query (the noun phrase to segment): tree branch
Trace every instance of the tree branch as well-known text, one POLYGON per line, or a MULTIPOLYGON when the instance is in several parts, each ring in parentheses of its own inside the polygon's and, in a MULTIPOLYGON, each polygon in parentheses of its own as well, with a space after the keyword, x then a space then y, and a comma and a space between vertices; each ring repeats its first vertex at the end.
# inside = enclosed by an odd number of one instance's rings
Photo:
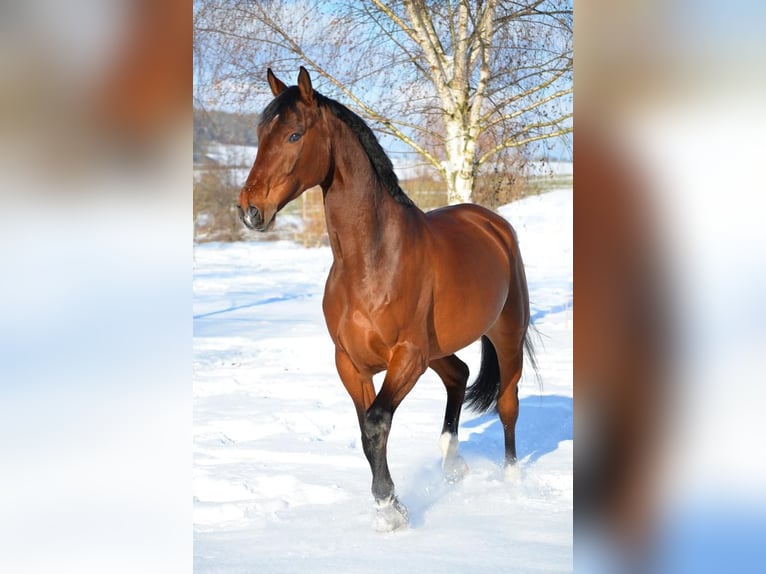
POLYGON ((508 23, 519 19, 526 16, 558 16, 556 15, 573 16, 573 10, 539 10, 536 8, 545 2, 545 0, 536 0, 531 6, 527 6, 515 11, 496 18, 494 22, 498 27, 508 23))
POLYGON ((573 126, 563 127, 551 132, 540 134, 519 140, 515 138, 534 129, 544 127, 557 126, 562 122, 573 117, 572 112, 554 120, 547 122, 541 122, 534 124, 530 124, 492 148, 478 159, 476 163, 477 166, 484 164, 490 157, 503 150, 509 148, 520 147, 526 144, 567 134, 573 131, 573 126))
POLYGON ((480 120, 484 124, 498 109, 502 109, 515 102, 532 95, 550 86, 571 70, 571 58, 568 66, 559 70, 552 76, 546 80, 522 92, 516 93, 505 99, 499 102, 492 101, 493 105, 493 110, 481 117, 480 120))
MULTIPOLYGON (((417 42, 424 51, 424 55, 432 72, 431 80, 444 104, 454 109, 457 105, 453 95, 447 87, 451 82, 446 69, 446 57, 439 42, 430 34, 429 29, 424 23, 425 15, 421 12, 422 6, 416 6, 417 0, 404 0, 404 4, 413 27, 418 38, 417 42)), ((372 0, 377 3, 381 0, 372 0)))
MULTIPOLYGON (((487 0, 479 17, 479 21, 474 23, 474 27, 476 39, 476 58, 480 58, 479 78, 471 105, 469 121, 469 132, 474 141, 483 129, 480 120, 481 111, 490 77, 490 48, 493 36, 492 16, 496 7, 496 0, 487 0)), ((472 54, 469 60, 475 60, 472 54)))
MULTIPOLYGON (((568 88, 556 92, 525 107, 510 113, 495 118, 492 122, 484 124, 486 130, 490 129, 500 123, 514 119, 547 103, 563 96, 573 93, 573 88, 568 88)), ((490 116, 485 116, 485 122, 490 116)))

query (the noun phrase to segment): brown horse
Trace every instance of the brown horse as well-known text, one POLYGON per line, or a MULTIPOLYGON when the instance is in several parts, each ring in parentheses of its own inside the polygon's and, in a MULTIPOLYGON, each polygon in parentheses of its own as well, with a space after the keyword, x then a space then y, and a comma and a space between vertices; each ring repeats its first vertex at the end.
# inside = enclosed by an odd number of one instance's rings
POLYGON ((259 147, 254 164, 239 197, 239 214, 247 227, 262 231, 270 227, 278 211, 310 187, 321 186, 330 245, 334 259, 326 285, 323 306, 326 323, 335 346, 335 362, 340 377, 356 408, 364 452, 372 470, 372 490, 377 506, 376 527, 381 530, 392 530, 407 524, 407 511, 396 497, 387 462, 386 447, 394 411, 429 366, 440 376, 448 392, 441 442, 445 477, 458 480, 467 469, 458 454, 458 424, 469 372, 467 366, 454 353, 482 337, 483 356, 479 377, 467 392, 470 405, 484 411, 496 404, 504 429, 506 474, 512 476, 516 461, 515 428, 519 407, 517 387, 522 372, 523 350, 532 351, 527 335, 530 315, 526 278, 514 230, 501 216, 476 205, 451 206, 425 213, 416 207, 399 186, 391 162, 365 122, 341 104, 314 92, 308 72, 301 66, 297 86, 288 87, 268 69, 267 78, 275 98, 264 110, 258 128, 259 147), (372 375, 387 371, 379 393, 375 392, 372 375))

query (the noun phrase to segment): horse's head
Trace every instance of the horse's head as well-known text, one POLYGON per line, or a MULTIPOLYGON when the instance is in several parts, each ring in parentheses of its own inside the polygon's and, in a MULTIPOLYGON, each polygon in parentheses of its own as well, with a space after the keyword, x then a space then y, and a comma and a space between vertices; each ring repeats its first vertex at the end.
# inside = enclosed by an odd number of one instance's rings
POLYGON ((263 231, 270 227, 277 212, 308 189, 324 182, 328 175, 330 166, 329 142, 326 136, 326 124, 322 121, 317 99, 318 95, 314 92, 308 72, 301 66, 297 86, 288 87, 268 69, 267 75, 268 81, 275 98, 266 108, 261 116, 258 128, 258 149, 255 161, 245 184, 240 192, 238 206, 241 219, 248 228, 263 231))

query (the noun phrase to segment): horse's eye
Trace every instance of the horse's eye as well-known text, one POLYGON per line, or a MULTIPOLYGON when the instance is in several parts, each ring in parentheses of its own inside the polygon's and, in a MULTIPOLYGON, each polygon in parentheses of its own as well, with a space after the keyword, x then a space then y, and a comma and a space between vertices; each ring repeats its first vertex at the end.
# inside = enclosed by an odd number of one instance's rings
POLYGON ((301 138, 302 134, 298 133, 294 133, 289 136, 288 141, 292 143, 296 142, 301 138))

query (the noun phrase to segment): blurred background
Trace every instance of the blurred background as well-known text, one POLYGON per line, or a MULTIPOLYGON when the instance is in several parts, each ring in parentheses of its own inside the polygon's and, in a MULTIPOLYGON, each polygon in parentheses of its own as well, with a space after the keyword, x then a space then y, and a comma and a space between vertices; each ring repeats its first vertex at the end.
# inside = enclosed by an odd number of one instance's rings
MULTIPOLYGON (((191 571, 191 246, 200 229, 193 198, 202 179, 193 158, 211 155, 193 150, 194 110, 202 101, 193 88, 194 11, 205 3, 73 0, 58 2, 35 0, 0 5, 0 297, 0 433, 3 454, 0 569, 9 572, 191 571)), ((575 5, 576 94, 575 241, 576 518, 575 568, 579 572, 749 572, 764 564, 766 458, 763 454, 766 260, 762 168, 766 122, 764 4, 757 2, 582 0, 575 5)))
POLYGON ((10 1, 0 3, 0 340, 0 449, 3 453, 0 475, 0 572, 191 572, 191 279, 192 209, 191 10, 187 2, 130 0, 10 1))
POLYGON ((576 321, 575 326, 575 571, 750 572, 762 569, 764 551, 760 542, 766 533, 766 466, 759 447, 766 428, 761 412, 764 396, 764 307, 760 302, 766 280, 766 235, 761 220, 761 159, 764 153, 766 44, 761 31, 766 11, 761 3, 663 2, 588 2, 577 2, 575 34, 576 63, 575 256, 576 321))

